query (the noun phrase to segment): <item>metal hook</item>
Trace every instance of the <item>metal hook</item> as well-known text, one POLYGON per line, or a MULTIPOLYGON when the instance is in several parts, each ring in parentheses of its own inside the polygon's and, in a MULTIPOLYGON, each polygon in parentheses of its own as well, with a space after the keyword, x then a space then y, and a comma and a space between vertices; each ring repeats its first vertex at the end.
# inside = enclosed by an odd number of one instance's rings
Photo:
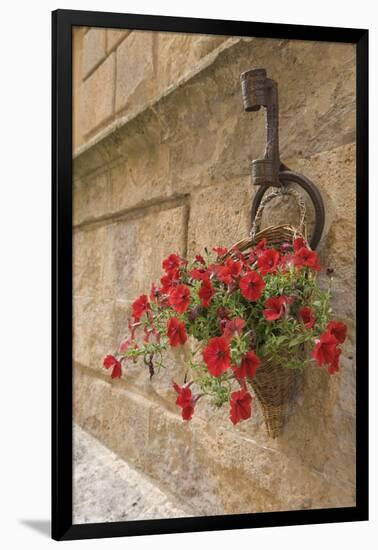
POLYGON ((266 107, 266 146, 263 159, 252 160, 251 166, 252 184, 261 186, 255 195, 252 207, 252 223, 265 192, 271 186, 277 187, 286 186, 290 183, 295 183, 304 189, 311 198, 315 211, 315 226, 310 244, 313 249, 318 245, 323 231, 325 219, 324 204, 320 193, 315 184, 305 176, 291 170, 280 161, 279 150, 279 116, 278 87, 277 82, 267 77, 266 70, 259 68, 244 72, 240 75, 244 108, 246 112, 257 111, 262 107, 266 107))

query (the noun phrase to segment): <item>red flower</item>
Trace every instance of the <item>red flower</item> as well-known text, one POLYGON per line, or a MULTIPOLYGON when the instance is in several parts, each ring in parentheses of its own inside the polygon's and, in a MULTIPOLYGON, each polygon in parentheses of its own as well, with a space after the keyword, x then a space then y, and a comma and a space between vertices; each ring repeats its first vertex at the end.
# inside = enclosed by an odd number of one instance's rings
POLYGON ((251 417, 252 408, 251 410, 252 397, 248 391, 244 387, 241 390, 231 393, 231 398, 230 403, 231 407, 230 412, 230 419, 234 425, 241 421, 241 420, 245 420, 251 417))
POLYGON ((255 246, 256 250, 264 250, 266 247, 267 243, 267 239, 265 238, 261 239, 263 240, 258 241, 260 242, 255 246))
POLYGON ((177 383, 173 382, 173 387, 178 394, 176 401, 177 405, 182 408, 182 418, 185 420, 191 420, 194 412, 194 406, 197 399, 193 397, 191 389, 186 385, 180 387, 177 383))
POLYGON ((269 273, 274 273, 277 269, 280 259, 280 254, 277 250, 273 249, 267 249, 263 253, 259 255, 257 262, 258 267, 262 275, 266 275, 269 273))
POLYGON ((299 251, 302 248, 308 248, 308 247, 307 243, 303 237, 299 237, 293 240, 293 247, 295 252, 299 251))
POLYGON ((340 344, 344 342, 346 338, 347 331, 347 327, 344 323, 335 321, 330 321, 327 326, 327 328, 330 332, 337 340, 340 344))
POLYGON ((208 280, 204 280, 199 291, 199 295, 203 307, 208 308, 212 299, 212 297, 215 293, 215 291, 210 281, 208 280))
POLYGON ((226 320, 224 324, 223 335, 224 338, 229 341, 236 335, 240 335, 246 323, 242 318, 237 318, 230 320, 226 320))
POLYGON ((179 321, 175 316, 169 319, 167 325, 168 327, 167 334, 169 338, 170 344, 173 348, 177 346, 182 345, 186 342, 188 337, 184 323, 179 321))
POLYGON ((237 247, 233 246, 231 250, 232 250, 232 256, 236 258, 244 264, 246 260, 245 256, 244 255, 237 247))
POLYGON ((162 293, 167 294, 168 294, 171 289, 179 283, 180 279, 180 275, 179 270, 175 270, 177 269, 171 271, 165 275, 161 277, 160 281, 162 286, 161 291, 162 293))
POLYGON ((306 328, 310 329, 314 326, 316 319, 314 312, 311 307, 305 306, 300 309, 298 313, 300 317, 306 328))
POLYGON ((340 348, 336 348, 335 353, 333 359, 331 363, 328 367, 328 371, 330 375, 334 374, 340 370, 339 365, 339 359, 341 354, 341 350, 340 348))
POLYGON ((213 376, 218 377, 230 367, 230 351, 227 340, 222 337, 215 337, 210 339, 206 347, 203 352, 203 358, 206 364, 209 371, 213 376))
POLYGON ((179 313, 184 313, 189 306, 190 302, 190 291, 188 287, 184 284, 180 284, 172 289, 171 289, 168 301, 170 306, 174 309, 179 313))
POLYGON ((228 250, 227 248, 223 247, 214 247, 213 250, 214 251, 217 253, 218 258, 223 256, 227 254, 228 250))
POLYGON ((289 297, 285 296, 280 296, 278 297, 273 297, 269 298, 265 301, 265 305, 268 309, 263 310, 263 314, 266 320, 271 321, 277 320, 286 314, 288 305, 290 301, 291 301, 289 297))
POLYGON ((242 357, 241 363, 239 367, 235 366, 233 369, 235 376, 239 379, 252 378, 255 376, 256 372, 260 365, 260 360, 257 356, 254 351, 249 351, 242 357))
POLYGON ((228 285, 230 285, 233 281, 233 279, 239 276, 241 272, 243 267, 243 263, 239 261, 235 261, 231 258, 228 258, 224 266, 220 266, 216 271, 218 279, 228 285))
POLYGON ((239 283, 241 292, 243 296, 247 299, 251 301, 256 301, 260 298, 265 287, 265 283, 260 275, 255 271, 251 271, 245 275, 241 278, 239 283))
POLYGON ((104 359, 103 362, 103 366, 107 369, 113 367, 111 378, 120 378, 122 374, 122 366, 115 356, 111 355, 107 355, 104 359))
POLYGON ((149 304, 147 295, 144 294, 140 296, 140 297, 136 299, 132 305, 133 313, 133 314, 135 321, 139 321, 143 314, 148 311, 150 310, 150 304, 149 304))
POLYGON ((210 278, 210 274, 208 270, 203 268, 197 268, 190 271, 189 272, 190 277, 195 280, 200 280, 202 281, 207 280, 210 278))
POLYGON ((185 262, 185 261, 176 254, 171 254, 162 262, 162 266, 166 273, 170 273, 172 271, 177 271, 180 266, 186 263, 185 262))
POLYGON ((258 256, 255 250, 256 249, 252 249, 249 254, 248 259, 249 263, 252 264, 257 260, 258 256))
POLYGON ((195 258, 195 260, 199 263, 203 265, 206 265, 206 263, 202 255, 196 255, 195 258))
POLYGON ((327 331, 322 334, 317 342, 312 354, 313 357, 320 366, 326 364, 332 364, 334 361, 338 353, 337 346, 338 342, 336 338, 330 331, 327 331))
POLYGON ((294 258, 294 262, 296 266, 300 268, 303 267, 309 267, 315 270, 320 270, 321 268, 319 263, 319 259, 317 253, 313 251, 306 247, 300 247, 295 253, 294 258))

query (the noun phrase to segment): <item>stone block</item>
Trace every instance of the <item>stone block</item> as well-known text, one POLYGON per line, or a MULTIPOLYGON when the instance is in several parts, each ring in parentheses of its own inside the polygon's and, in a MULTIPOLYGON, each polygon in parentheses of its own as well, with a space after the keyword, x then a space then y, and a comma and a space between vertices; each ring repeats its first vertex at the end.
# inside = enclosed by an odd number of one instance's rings
POLYGON ((109 206, 111 193, 110 189, 109 176, 109 172, 104 172, 99 174, 86 177, 87 178, 78 178, 74 179, 73 196, 73 222, 74 226, 100 218, 109 212, 109 206))
POLYGON ((118 48, 116 54, 117 66, 115 107, 117 112, 127 109, 128 113, 142 107, 146 102, 152 98, 156 90, 156 82, 154 76, 154 59, 153 50, 154 34, 151 32, 137 31, 132 31, 118 48))
POLYGON ((107 51, 109 52, 119 45, 119 43, 132 31, 120 29, 107 29, 107 51))
POLYGON ((250 210, 252 191, 249 181, 245 178, 231 183, 215 185, 194 192, 191 197, 188 238, 188 251, 189 258, 200 252, 206 247, 211 250, 213 246, 231 246, 248 234, 250 227, 250 210))
POLYGON ((84 34, 82 69, 82 78, 85 79, 88 75, 106 56, 106 30, 98 28, 91 28, 84 34))
POLYGON ((106 371, 103 367, 103 359, 106 355, 117 351, 117 343, 115 342, 114 333, 116 322, 115 304, 111 301, 102 301, 93 297, 75 296, 73 304, 74 308, 73 323, 73 353, 74 361, 78 364, 95 370, 105 376, 106 371))
POLYGON ((169 253, 174 252, 185 255, 186 245, 186 226, 187 210, 185 205, 174 205, 170 208, 164 209, 160 207, 147 209, 132 217, 106 225, 106 244, 103 259, 104 287, 104 295, 110 299, 116 299, 129 306, 134 299, 142 293, 149 293, 152 281, 158 281, 162 271, 162 261, 169 253))
POLYGON ((73 283, 74 295, 85 297, 93 297, 102 298, 103 280, 103 259, 105 254, 106 238, 106 231, 104 227, 75 229, 73 233, 73 283))
POLYGON ((175 84, 178 80, 194 69, 196 64, 204 57, 222 43, 228 37, 218 36, 210 36, 193 34, 177 33, 168 33, 160 32, 157 36, 157 65, 158 85, 161 92, 165 90, 171 85, 175 84))
MULTIPOLYGON (((112 214, 123 210, 147 205, 154 201, 166 199, 177 194, 177 190, 171 187, 169 174, 169 165, 170 151, 167 145, 163 144, 157 147, 150 147, 147 145, 136 152, 125 148, 124 155, 127 159, 111 168, 109 173, 110 177, 110 189, 108 194, 109 206, 109 210, 112 214)), ((107 208, 106 201, 103 208, 105 212, 107 208)))
POLYGON ((99 439, 111 449, 116 449, 117 454, 123 457, 127 456, 136 467, 144 466, 143 450, 148 445, 149 435, 149 422, 151 406, 149 401, 138 395, 126 390, 121 380, 104 380, 92 375, 87 369, 76 368, 74 372, 74 418, 81 427, 99 439))
POLYGON ((115 59, 115 54, 111 53, 106 59, 83 83, 81 89, 81 117, 84 135, 87 135, 109 120, 113 113, 114 103, 114 81, 115 59))

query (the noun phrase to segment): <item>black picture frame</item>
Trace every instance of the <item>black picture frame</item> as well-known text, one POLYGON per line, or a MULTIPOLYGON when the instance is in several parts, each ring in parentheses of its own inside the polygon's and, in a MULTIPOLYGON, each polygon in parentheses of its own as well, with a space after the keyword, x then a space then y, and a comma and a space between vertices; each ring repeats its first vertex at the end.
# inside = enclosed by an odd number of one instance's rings
POLYGON ((357 29, 200 19, 64 10, 52 12, 52 277, 52 520, 52 538, 62 540, 215 530, 357 521, 368 520, 368 256, 368 30, 357 29), (357 206, 357 324, 356 353, 358 365, 356 371, 356 507, 274 512, 174 519, 167 519, 73 525, 72 520, 72 187, 72 26, 105 27, 222 35, 245 36, 354 43, 357 50, 357 166, 356 170, 357 188, 356 196, 357 206))

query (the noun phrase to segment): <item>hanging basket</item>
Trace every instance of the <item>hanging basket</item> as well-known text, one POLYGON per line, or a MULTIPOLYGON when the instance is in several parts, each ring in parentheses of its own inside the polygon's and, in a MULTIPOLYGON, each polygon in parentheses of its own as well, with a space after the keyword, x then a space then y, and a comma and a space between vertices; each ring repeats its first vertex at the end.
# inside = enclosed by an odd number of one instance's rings
MULTIPOLYGON (((282 187, 265 196, 258 209, 254 220, 250 236, 236 243, 232 248, 241 251, 247 256, 251 248, 257 245, 262 239, 266 239, 268 245, 278 246, 284 243, 292 243, 295 238, 302 237, 306 240, 306 230, 305 226, 306 214, 305 205, 303 199, 299 193, 292 189, 282 187), (292 195, 296 200, 300 214, 298 227, 287 224, 270 226, 260 231, 260 224, 264 208, 270 200, 283 195, 292 195)), ((268 434, 272 439, 279 436, 291 411, 294 399, 301 385, 302 372, 297 369, 284 368, 278 363, 262 359, 261 364, 254 377, 250 381, 261 407, 268 434)))

